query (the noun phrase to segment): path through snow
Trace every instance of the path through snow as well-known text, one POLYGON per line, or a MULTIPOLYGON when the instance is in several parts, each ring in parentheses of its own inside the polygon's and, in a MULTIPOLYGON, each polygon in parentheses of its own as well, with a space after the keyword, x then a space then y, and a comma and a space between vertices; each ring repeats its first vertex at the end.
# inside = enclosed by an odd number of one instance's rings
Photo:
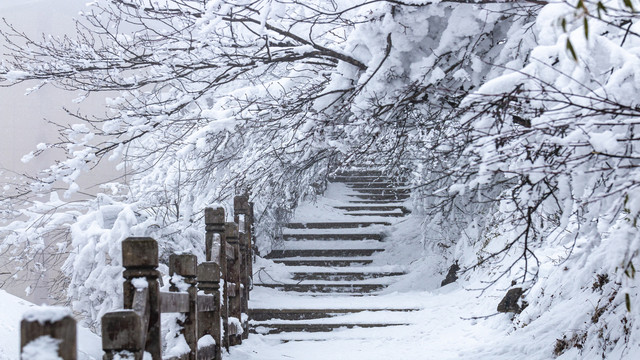
MULTIPOLYGON (((365 312, 341 316, 339 320, 360 323, 408 323, 412 325, 375 328, 338 329, 332 332, 310 333, 305 332, 264 335, 253 334, 240 346, 231 348, 228 360, 246 360, 295 359, 301 360, 326 359, 372 360, 377 359, 442 359, 553 359, 552 351, 556 333, 544 328, 525 331, 514 337, 508 335, 515 328, 510 315, 501 314, 479 319, 475 317, 494 314, 502 291, 490 290, 481 298, 479 292, 467 290, 456 283, 440 288, 440 282, 444 277, 442 270, 446 268, 437 255, 430 253, 421 243, 420 220, 417 215, 395 220, 382 244, 387 250, 376 255, 372 266, 402 266, 410 272, 377 296, 355 297, 347 295, 296 295, 275 290, 256 287, 251 294, 250 308, 335 308, 366 307, 374 309, 387 308, 416 308, 421 310, 413 312, 365 312)), ((344 212, 334 209, 346 201, 350 190, 340 183, 330 184, 325 196, 313 204, 306 204, 298 208, 294 222, 346 221, 344 212)), ((269 276, 276 281, 289 282, 287 267, 261 258, 253 270, 262 268, 263 276, 269 276)), ((358 221, 389 221, 389 218, 365 217, 358 221)), ((316 323, 335 323, 334 318, 310 320, 316 323)), ((564 354, 563 359, 571 359, 578 354, 570 350, 564 354)), ((466 282, 465 287, 481 287, 482 283, 472 284, 466 282)))

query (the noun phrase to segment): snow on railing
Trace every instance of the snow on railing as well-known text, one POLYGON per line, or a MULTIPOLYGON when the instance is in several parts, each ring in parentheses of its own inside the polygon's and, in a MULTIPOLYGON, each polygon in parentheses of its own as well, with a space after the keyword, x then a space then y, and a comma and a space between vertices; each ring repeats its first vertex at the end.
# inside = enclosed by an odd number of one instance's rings
MULTIPOLYGON (((169 259, 170 285, 169 292, 160 291, 158 264, 158 244, 154 239, 146 237, 130 237, 122 242, 123 278, 123 310, 105 314, 102 318, 102 343, 105 354, 104 359, 162 359, 161 328, 161 313, 182 313, 179 322, 181 341, 187 344, 180 350, 181 355, 165 354, 169 359, 221 359, 221 349, 241 343, 248 335, 248 301, 251 282, 253 206, 245 195, 234 198, 234 222, 226 222, 224 208, 205 208, 206 237, 205 242, 206 261, 198 265, 196 255, 186 254, 172 254, 169 259)), ((47 350, 57 345, 58 357, 64 360, 77 359, 75 323, 69 312, 52 312, 59 315, 54 320, 50 307, 47 314, 23 319, 22 325, 22 351, 30 354, 42 347, 40 343, 47 345, 47 350)))
POLYGON ((56 356, 64 360, 74 360, 77 358, 76 329, 76 322, 71 316, 71 311, 67 308, 42 306, 33 308, 23 314, 23 319, 21 323, 21 359, 55 359, 56 356))

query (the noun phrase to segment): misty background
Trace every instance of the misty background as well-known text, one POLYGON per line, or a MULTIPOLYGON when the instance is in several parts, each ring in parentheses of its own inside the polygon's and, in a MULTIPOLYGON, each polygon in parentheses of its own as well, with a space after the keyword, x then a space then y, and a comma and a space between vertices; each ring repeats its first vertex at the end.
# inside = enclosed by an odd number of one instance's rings
MULTIPOLYGON (((36 84, 33 82, 7 88, 0 86, 0 181, 5 182, 23 181, 20 175, 34 175, 40 170, 47 167, 58 157, 65 156, 61 153, 46 153, 26 163, 21 162, 22 157, 35 149, 37 144, 56 142, 58 135, 58 129, 53 123, 62 125, 76 122, 63 108, 90 114, 104 114, 104 96, 91 96, 79 105, 71 101, 80 95, 48 86, 26 96, 25 91, 36 84)), ((78 17, 78 13, 87 9, 87 0, 0 0, 0 11, 1 27, 6 28, 5 21, 34 39, 41 39, 43 33, 58 36, 75 33, 74 19, 78 17)), ((96 185, 116 178, 120 175, 115 169, 115 163, 103 163, 89 174, 85 175, 79 183, 82 193, 95 193, 98 189, 96 185)), ((24 288, 34 284, 19 282, 3 287, 3 290, 37 303, 48 302, 46 284, 48 279, 43 279, 28 297, 24 288)), ((0 60, 4 60, 8 51, 4 39, 0 37, 0 60)), ((57 277, 57 268, 47 272, 48 277, 57 277)), ((82 198, 81 193, 72 199, 82 198)), ((64 199, 61 192, 59 198, 64 199)), ((0 264, 5 263, 0 258, 0 264)))

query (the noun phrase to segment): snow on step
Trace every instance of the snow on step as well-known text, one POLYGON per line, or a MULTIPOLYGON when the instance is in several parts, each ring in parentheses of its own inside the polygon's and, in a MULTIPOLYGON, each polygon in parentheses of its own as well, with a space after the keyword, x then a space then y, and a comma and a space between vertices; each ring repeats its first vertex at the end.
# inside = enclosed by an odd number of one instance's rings
POLYGON ((314 280, 337 281, 351 281, 373 279, 384 277, 390 277, 401 276, 405 274, 404 272, 372 272, 367 272, 299 272, 293 273, 292 280, 314 280))
POLYGON ((253 332, 264 335, 276 334, 286 332, 288 333, 293 332, 329 332, 338 329, 367 328, 375 327, 400 326, 405 326, 410 324, 402 323, 342 323, 344 322, 328 324, 330 323, 322 324, 292 323, 280 324, 282 323, 260 324, 251 323, 253 332))
POLYGON ((288 229, 340 229, 363 228, 378 225, 392 225, 388 222, 314 222, 310 222, 308 223, 290 223, 285 226, 285 232, 287 228, 288 229))
POLYGON ((399 186, 405 185, 404 179, 392 179, 382 176, 334 176, 329 178, 329 182, 348 183, 346 184, 353 183, 388 183, 390 182, 399 186))
MULTIPOLYGON (((274 267, 264 267, 264 270, 268 272, 283 272, 283 271, 292 276, 298 273, 351 273, 358 274, 356 273, 388 272, 392 273, 399 272, 404 272, 405 270, 403 266, 393 265, 378 265, 354 266, 338 268, 334 268, 322 266, 287 266, 283 264, 274 264, 274 267), (279 266, 284 268, 276 268, 279 266)), ((261 277, 260 268, 256 266, 256 274, 254 277, 254 282, 258 282, 261 277)))
POLYGON ((262 284, 256 284, 255 286, 267 287, 289 292, 314 293, 331 293, 331 295, 338 293, 360 294, 371 293, 384 289, 388 284, 372 284, 336 283, 327 283, 309 284, 305 283, 295 284, 262 284))
POLYGON ((283 235, 331 235, 352 236, 350 235, 358 236, 365 235, 369 234, 373 236, 379 236, 385 230, 384 226, 376 225, 378 226, 374 226, 363 228, 356 228, 350 229, 334 228, 312 229, 291 229, 287 228, 283 229, 283 235))
POLYGON ((346 233, 348 234, 340 233, 298 233, 296 234, 283 234, 283 240, 326 240, 328 241, 333 240, 382 240, 382 235, 378 233, 346 233))
POLYGON ((252 296, 250 300, 250 308, 293 309, 317 309, 322 308, 345 309, 384 309, 391 308, 395 309, 406 308, 416 308, 415 298, 407 298, 402 294, 386 294, 383 296, 372 296, 370 295, 359 297, 354 301, 354 298, 349 296, 323 297, 300 293, 288 293, 264 287, 257 287, 252 290, 252 296))
POLYGON ((348 170, 340 170, 336 171, 334 175, 339 176, 382 176, 383 172, 380 170, 358 169, 350 169, 348 170))
POLYGON ((305 257, 312 256, 316 257, 321 256, 339 256, 343 257, 364 256, 370 256, 377 252, 385 251, 383 249, 377 248, 355 249, 297 249, 273 250, 265 257, 269 259, 296 257, 305 257))
POLYGON ((406 204, 402 203, 399 203, 398 200, 368 200, 350 199, 345 203, 350 204, 362 204, 367 205, 365 204, 374 205, 378 205, 382 204, 391 206, 392 205, 396 205, 403 206, 406 204))
MULTIPOLYGON (((398 347, 390 348, 389 342, 391 335, 395 341, 406 346, 407 336, 413 331, 413 325, 390 326, 382 327, 367 327, 341 328, 335 329, 329 333, 315 332, 286 332, 267 335, 270 340, 280 341, 275 349, 273 342, 269 342, 269 353, 276 349, 286 356, 280 357, 266 358, 270 360, 289 359, 362 359, 363 349, 369 349, 377 347, 387 350, 387 354, 381 357, 375 357, 375 359, 408 359, 403 356, 399 357, 397 353, 398 347), (327 356, 334 353, 334 356, 327 356)), ((374 353, 380 355, 379 350, 365 352, 369 354, 374 353)), ((419 360, 425 360, 424 354, 420 354, 419 360)), ((252 357, 248 358, 242 356, 242 359, 257 359, 252 357)))
MULTIPOLYGON (((356 311, 347 309, 336 309, 333 311, 330 309, 324 309, 334 316, 299 320, 274 319, 260 320, 252 320, 252 323, 257 325, 276 324, 338 324, 343 321, 346 324, 412 324, 416 317, 411 313, 417 309, 409 309, 409 311, 402 309, 398 309, 391 311, 384 309, 364 309, 356 311)), ((316 308, 311 310, 317 311, 316 308)))
POLYGON ((402 213, 392 212, 373 212, 375 213, 369 212, 352 212, 345 215, 350 216, 365 216, 372 217, 370 216, 383 217, 403 217, 407 214, 402 213))
POLYGON ((403 267, 391 265, 374 265, 374 257, 378 259, 385 250, 384 235, 396 220, 391 217, 402 217, 411 212, 403 201, 409 197, 410 190, 400 181, 386 177, 381 173, 372 174, 350 171, 332 177, 324 200, 316 204, 307 204, 298 209, 296 222, 291 223, 283 229, 283 241, 277 245, 261 264, 254 280, 255 287, 250 302, 252 331, 278 339, 322 340, 342 331, 356 332, 365 328, 396 326, 409 326, 412 322, 409 312, 418 310, 412 304, 396 296, 380 295, 387 286, 396 282, 398 277, 405 274, 403 267), (322 335, 311 338, 298 335, 318 332, 322 335))
POLYGON ((384 195, 370 194, 354 194, 350 195, 347 195, 347 196, 358 199, 371 200, 402 200, 407 199, 411 196, 408 194, 388 194, 384 195))
POLYGON ((255 321, 264 321, 276 319, 287 320, 302 320, 315 319, 340 316, 353 313, 370 312, 387 313, 392 316, 394 312, 413 312, 421 310, 417 308, 405 309, 395 309, 391 308, 387 309, 370 309, 364 308, 362 309, 252 309, 252 319, 255 321))
POLYGON ((369 189, 376 188, 374 189, 381 188, 391 188, 406 189, 405 185, 400 185, 395 183, 387 182, 377 182, 373 183, 365 182, 352 182, 350 183, 346 183, 346 186, 351 189, 369 189))
POLYGON ((359 193, 368 194, 388 195, 403 194, 408 194, 410 193, 410 189, 406 188, 397 188, 393 187, 391 188, 388 187, 384 188, 367 188, 353 189, 359 193))
POLYGON ((380 242, 376 240, 346 241, 341 241, 339 240, 333 241, 328 245, 326 241, 320 240, 309 240, 305 241, 284 241, 274 250, 301 250, 324 249, 330 246, 330 249, 376 249, 380 248, 380 242))
POLYGON ((391 206, 387 205, 383 206, 379 205, 375 206, 367 206, 361 205, 363 206, 336 206, 337 209, 349 211, 383 211, 390 212, 411 213, 406 207, 402 206, 391 206))
POLYGON ((255 283, 255 285, 299 285, 297 284, 306 285, 316 285, 339 286, 362 285, 368 285, 372 284, 377 285, 387 285, 396 281, 392 278, 374 278, 361 280, 351 281, 334 281, 322 279, 315 279, 311 280, 297 281, 294 279, 288 279, 278 280, 277 282, 271 281, 264 281, 259 283, 255 283))
MULTIPOLYGON (((382 310, 378 311, 366 309, 359 311, 353 311, 339 310, 332 313, 330 309, 326 309, 328 315, 323 318, 318 310, 314 310, 317 315, 310 318, 289 320, 280 318, 263 320, 252 320, 251 324, 257 333, 266 334, 303 331, 306 332, 325 332, 343 328, 361 328, 411 325, 414 320, 414 316, 410 313, 412 309, 408 311, 392 311, 382 310)), ((291 315, 282 313, 276 314, 285 317, 289 317, 291 315)))
POLYGON ((369 264, 373 262, 371 258, 355 257, 347 258, 349 257, 296 257, 294 258, 281 258, 272 260, 276 263, 280 263, 288 265, 297 265, 320 266, 349 266, 355 264, 361 265, 364 264, 369 264))

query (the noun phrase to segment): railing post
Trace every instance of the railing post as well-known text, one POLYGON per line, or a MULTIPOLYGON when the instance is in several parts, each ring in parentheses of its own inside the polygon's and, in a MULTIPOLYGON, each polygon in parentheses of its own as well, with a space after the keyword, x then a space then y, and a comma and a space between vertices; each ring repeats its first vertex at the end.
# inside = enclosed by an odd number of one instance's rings
POLYGON ((223 331, 221 335, 221 345, 228 349, 229 345, 228 326, 228 293, 226 283, 227 283, 226 246, 225 221, 225 213, 223 208, 205 208, 205 214, 206 236, 205 238, 206 256, 207 261, 213 261, 218 263, 221 274, 222 299, 220 305, 220 316, 222 320, 223 327, 223 331))
POLYGON ((220 254, 220 252, 225 250, 219 246, 221 245, 225 235, 224 223, 225 225, 225 213, 224 208, 218 207, 220 208, 205 208, 205 226, 206 231, 205 238, 205 249, 206 261, 213 261, 217 262, 223 259, 220 254), (216 250, 220 250, 217 253, 216 250))
MULTIPOLYGON (((237 319, 241 327, 241 310, 242 296, 240 275, 242 264, 242 260, 239 247, 238 228, 237 224, 233 222, 228 222, 225 224, 226 232, 226 239, 228 243, 233 251, 232 261, 227 263, 227 282, 235 285, 232 287, 233 291, 229 293, 229 316, 237 319)), ((238 335, 238 328, 235 333, 229 335, 229 339, 230 345, 236 345, 242 343, 242 337, 238 335)))
POLYGON ((248 245, 250 249, 250 260, 248 263, 248 269, 250 281, 250 285, 249 290, 253 283, 253 267, 254 257, 258 252, 255 244, 254 233, 255 235, 254 226, 254 203, 249 201, 249 208, 247 224, 248 224, 248 245))
POLYGON ((160 301, 160 293, 158 280, 159 274, 157 270, 158 262, 158 248, 157 243, 154 239, 147 237, 130 237, 122 242, 122 263, 125 269, 123 273, 125 280, 123 287, 123 304, 125 309, 132 309, 136 288, 133 283, 135 278, 145 278, 148 285, 148 309, 149 313, 148 328, 141 331, 146 332, 144 351, 151 355, 153 360, 161 360, 161 324, 160 301))
POLYGON ((251 235, 252 219, 250 215, 251 212, 250 203, 247 195, 234 197, 234 221, 238 224, 239 234, 239 241, 242 264, 240 271, 241 289, 242 296, 241 305, 241 313, 244 314, 247 321, 242 321, 243 330, 242 338, 245 339, 248 337, 249 329, 248 323, 249 311, 248 305, 249 295, 249 290, 251 285, 252 265, 253 260, 252 258, 251 235))
POLYGON ((220 268, 218 264, 214 262, 205 262, 198 265, 197 272, 198 289, 206 294, 213 295, 215 304, 213 311, 201 312, 198 313, 198 339, 206 335, 211 335, 214 339, 216 343, 215 360, 221 360, 221 347, 222 343, 221 328, 220 285, 220 268))
MULTIPOLYGON (((181 324, 183 328, 182 332, 191 350, 187 359, 193 360, 197 360, 197 343, 198 339, 197 334, 197 290, 196 286, 197 264, 197 256, 189 254, 171 254, 169 260, 169 272, 170 276, 178 275, 183 277, 183 282, 188 285, 187 292, 189 295, 189 312, 185 314, 185 320, 181 324)), ((171 278, 170 291, 177 292, 181 290, 171 278)))
POLYGON ((142 360, 144 353, 144 345, 142 333, 142 322, 139 316, 134 311, 128 310, 122 311, 106 313, 102 318, 102 346, 104 353, 103 360, 123 359, 124 353, 132 353, 135 360, 142 360))
MULTIPOLYGON (((71 311, 64 308, 44 307, 31 309, 26 312, 21 323, 21 353, 20 358, 24 360, 36 359, 40 357, 52 356, 47 352, 57 349, 58 357, 64 360, 77 360, 76 322, 70 315, 71 311)), ((11 309, 4 309, 4 311, 11 311, 11 309)))
POLYGON ((239 270, 239 285, 240 309, 240 319, 243 331, 241 339, 247 339, 249 327, 248 322, 249 313, 248 302, 249 285, 248 264, 251 260, 249 256, 248 239, 248 233, 239 233, 239 253, 240 257, 239 261, 241 264, 239 270))

